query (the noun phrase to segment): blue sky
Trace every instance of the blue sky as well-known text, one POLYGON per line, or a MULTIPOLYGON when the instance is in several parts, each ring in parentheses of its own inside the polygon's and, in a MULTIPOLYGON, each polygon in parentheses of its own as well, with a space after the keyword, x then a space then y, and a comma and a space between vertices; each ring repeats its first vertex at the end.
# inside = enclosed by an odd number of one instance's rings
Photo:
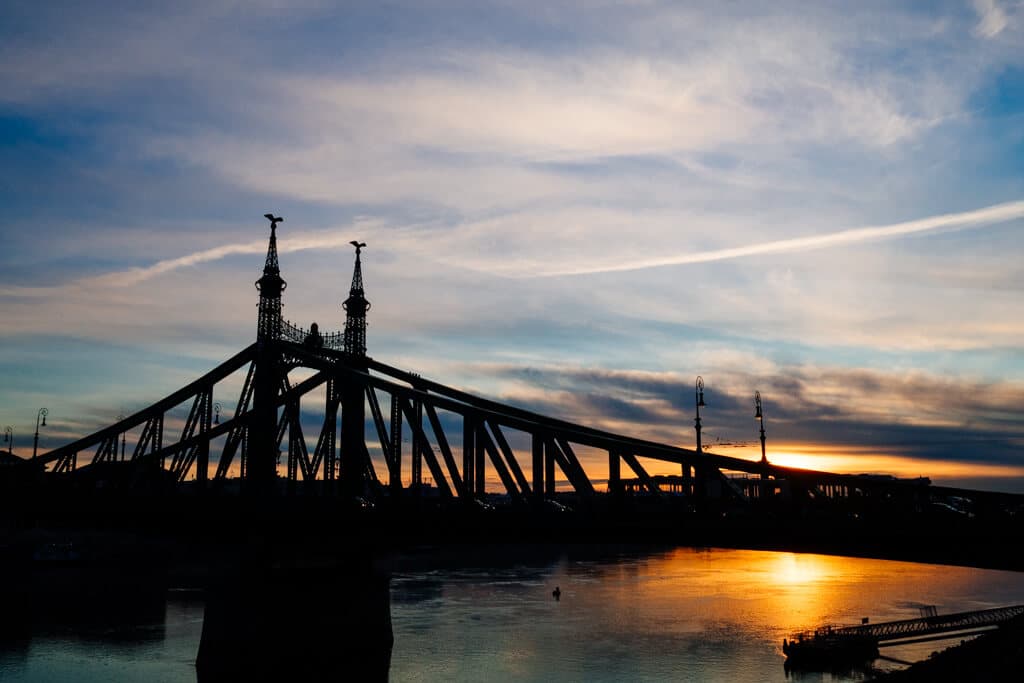
POLYGON ((280 233, 287 317, 338 330, 351 271, 351 238, 364 240, 371 355, 442 381, 561 416, 683 445, 692 444, 692 386, 697 373, 707 381, 706 430, 725 441, 756 441, 752 394, 761 390, 776 461, 915 475, 970 485, 1024 490, 1024 42, 1024 2, 905 3, 447 2, 403 3, 108 3, 6 2, 0 13, 0 187, 4 208, 0 262, 0 426, 14 426, 18 451, 27 452, 38 406, 50 408, 49 446, 157 400, 252 341, 268 210, 286 217, 280 233))

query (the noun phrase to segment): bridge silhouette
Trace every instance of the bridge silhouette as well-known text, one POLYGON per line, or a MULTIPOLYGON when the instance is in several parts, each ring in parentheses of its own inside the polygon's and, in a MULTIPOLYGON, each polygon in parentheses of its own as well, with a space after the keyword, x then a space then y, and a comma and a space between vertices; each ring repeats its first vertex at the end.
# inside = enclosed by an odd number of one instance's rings
POLYGON ((969 498, 975 506, 1019 506, 1024 497, 930 486, 929 480, 811 471, 711 453, 701 448, 698 416, 696 449, 688 449, 580 425, 481 397, 388 365, 367 355, 366 320, 370 305, 363 288, 361 253, 365 244, 354 241, 356 255, 343 332, 321 332, 315 322, 307 329, 282 318, 282 297, 287 285, 281 274, 277 246, 278 217, 267 214, 271 227, 263 273, 257 282, 259 309, 256 341, 206 374, 146 408, 82 438, 39 455, 24 465, 60 477, 124 462, 172 482, 214 489, 239 479, 245 492, 258 496, 275 492, 279 456, 285 455, 287 490, 297 495, 313 492, 368 499, 416 494, 427 490, 424 464, 434 491, 442 499, 473 501, 488 495, 488 470, 496 474, 501 493, 513 501, 545 501, 560 496, 559 474, 576 498, 588 499, 600 493, 574 449, 581 446, 607 453, 607 494, 682 498, 689 501, 726 500, 742 504, 773 500, 803 502, 904 500, 920 505, 952 498, 969 498), (232 416, 221 416, 216 390, 244 371, 244 378, 232 416), (324 416, 312 451, 303 430, 303 409, 316 399, 324 416), (165 429, 172 411, 183 405, 191 405, 179 435, 173 439, 165 429), (679 476, 650 475, 640 458, 679 466, 679 476), (386 466, 378 473, 364 435, 374 431, 386 466), (530 443, 529 456, 519 456, 510 443, 530 443), (402 485, 408 467, 409 485, 402 485))

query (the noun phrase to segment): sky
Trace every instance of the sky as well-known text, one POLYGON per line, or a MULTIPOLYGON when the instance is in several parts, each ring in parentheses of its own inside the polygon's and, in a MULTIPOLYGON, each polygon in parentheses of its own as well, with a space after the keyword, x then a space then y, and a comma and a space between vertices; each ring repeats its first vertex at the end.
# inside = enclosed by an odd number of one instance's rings
POLYGON ((39 450, 58 446, 170 394, 252 342, 270 211, 286 218, 279 231, 286 318, 329 331, 342 328, 355 239, 363 240, 370 356, 459 388, 585 424, 692 448, 695 377, 705 380, 704 444, 725 454, 759 458, 752 394, 762 394, 770 461, 851 472, 883 472, 963 486, 1024 491, 1024 1, 944 2, 483 2, 479 1, 74 3, 9 1, 0 12, 0 427, 12 425, 15 453, 29 455, 38 407, 51 411, 39 450))

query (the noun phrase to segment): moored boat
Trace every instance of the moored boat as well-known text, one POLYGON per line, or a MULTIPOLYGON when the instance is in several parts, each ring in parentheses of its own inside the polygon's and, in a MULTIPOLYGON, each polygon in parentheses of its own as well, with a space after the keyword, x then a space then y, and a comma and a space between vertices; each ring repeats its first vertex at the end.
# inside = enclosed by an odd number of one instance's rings
POLYGON ((877 639, 871 635, 838 632, 831 626, 825 626, 814 631, 795 634, 791 639, 783 639, 783 651, 787 658, 787 665, 795 667, 832 667, 869 661, 879 656, 877 639))

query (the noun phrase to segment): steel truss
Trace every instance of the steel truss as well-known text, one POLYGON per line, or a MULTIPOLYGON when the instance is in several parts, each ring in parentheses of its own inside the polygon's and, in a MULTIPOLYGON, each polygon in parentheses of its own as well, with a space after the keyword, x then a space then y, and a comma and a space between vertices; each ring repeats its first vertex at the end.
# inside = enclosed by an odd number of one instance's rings
MULTIPOLYGON (((608 453, 608 491, 614 494, 638 490, 657 497, 668 492, 699 497, 711 491, 743 501, 774 494, 785 488, 811 498, 867 495, 894 483, 828 473, 797 470, 643 440, 571 423, 472 395, 366 357, 355 358, 334 348, 302 342, 265 340, 246 348, 202 377, 147 408, 75 442, 41 455, 37 460, 55 474, 77 471, 80 457, 94 450, 88 465, 117 462, 119 440, 140 427, 129 461, 155 463, 175 481, 207 482, 212 458, 217 461, 213 481, 226 481, 237 458, 241 480, 247 480, 252 453, 258 365, 268 359, 280 382, 271 408, 276 428, 260 432, 275 440, 268 452, 286 455, 285 479, 290 482, 338 482, 341 476, 340 419, 349 400, 363 400, 348 407, 360 413, 369 405, 370 432, 375 433, 385 477, 393 494, 425 490, 424 472, 440 497, 470 499, 488 494, 487 473, 491 470, 511 500, 544 499, 556 495, 559 481, 581 497, 593 495, 596 489, 574 449, 579 445, 608 453), (211 419, 216 385, 248 365, 233 416, 217 424, 211 419), (667 477, 649 475, 640 458, 688 466, 697 476, 666 485, 667 477), (169 441, 164 429, 168 412, 188 401, 192 404, 179 437, 169 441), (323 411, 312 454, 306 440, 302 417, 323 411), (461 459, 453 446, 441 412, 461 422, 461 459), (528 452, 518 455, 508 435, 509 430, 527 436, 528 452), (316 411, 304 410, 303 399, 323 387, 324 398, 316 411), (313 370, 313 375, 293 384, 288 373, 298 369, 313 370), (743 481, 724 476, 724 471, 753 475, 743 481), (212 441, 225 436, 219 455, 211 452, 212 441), (636 478, 622 480, 623 463, 636 478), (530 464, 528 478, 520 458, 530 464), (346 394, 343 387, 359 388, 346 394)), ((358 435, 351 455, 356 486, 345 490, 380 491, 379 480, 364 434, 358 435)))
MULTIPOLYGON (((33 462, 52 474, 69 475, 79 470, 79 460, 92 456, 82 467, 121 467, 127 440, 134 444, 127 467, 142 464, 177 484, 193 479, 203 488, 208 482, 211 460, 217 461, 212 481, 219 486, 236 470, 252 491, 270 491, 280 458, 286 453, 285 474, 289 491, 339 491, 349 496, 383 492, 365 434, 374 431, 391 496, 435 491, 444 498, 474 499, 487 495, 489 471, 501 483, 501 491, 514 501, 548 499, 559 493, 559 486, 585 498, 595 493, 594 483, 575 451, 582 446, 607 453, 608 491, 613 495, 724 497, 745 501, 781 496, 814 502, 876 497, 927 500, 928 495, 955 495, 958 490, 931 486, 927 479, 906 480, 799 470, 657 443, 579 425, 475 396, 366 357, 366 313, 370 305, 364 296, 360 257, 364 244, 354 240, 356 258, 343 332, 321 332, 314 322, 308 330, 282 318, 281 296, 286 287, 278 262, 276 227, 284 219, 267 213, 272 226, 263 276, 255 283, 260 293, 257 341, 198 379, 147 408, 83 438, 39 456, 33 462), (214 408, 217 385, 248 365, 233 416, 223 420, 214 408), (184 404, 191 404, 178 437, 167 435, 168 414, 184 404), (651 475, 640 460, 675 464, 682 476, 651 475), (312 454, 304 432, 320 428, 312 454), (314 373, 294 383, 289 374, 299 369, 314 373), (322 404, 313 409, 310 394, 323 390, 322 404), (307 418, 323 412, 319 426, 307 418), (211 451, 223 436, 219 455, 211 451), (520 455, 513 445, 529 444, 520 455), (622 464, 632 476, 624 480, 622 464), (366 406, 372 426, 367 430, 366 406)), ((985 494, 992 500, 1003 494, 985 494)))

